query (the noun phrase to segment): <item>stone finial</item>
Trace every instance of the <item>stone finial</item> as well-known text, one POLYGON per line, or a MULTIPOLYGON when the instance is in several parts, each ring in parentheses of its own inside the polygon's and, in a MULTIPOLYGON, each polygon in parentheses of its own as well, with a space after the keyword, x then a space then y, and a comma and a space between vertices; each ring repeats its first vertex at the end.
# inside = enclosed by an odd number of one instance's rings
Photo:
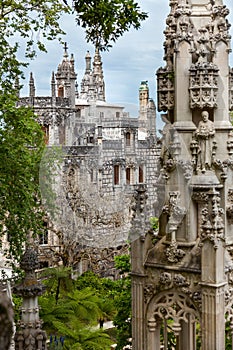
POLYGON ((52 74, 51 83, 51 94, 53 98, 56 97, 56 90, 55 79, 55 75, 53 70, 52 74))
POLYGON ((31 97, 35 97, 35 87, 33 74, 31 71, 30 75, 29 86, 29 96, 31 97))
POLYGON ((64 47, 64 52, 63 56, 66 60, 68 57, 68 47, 67 42, 65 42, 64 47))
POLYGON ((131 241, 135 240, 139 238, 144 239, 146 232, 148 232, 150 227, 148 220, 147 213, 147 199, 148 197, 147 192, 147 188, 145 184, 140 184, 135 188, 134 197, 134 204, 132 207, 133 214, 132 217, 132 227, 130 237, 131 241))
POLYGON ((89 51, 88 50, 85 57, 86 65, 86 69, 85 74, 90 74, 91 70, 91 56, 89 51))
POLYGON ((25 271, 25 277, 22 282, 22 283, 14 287, 14 293, 23 297, 23 303, 21 309, 22 312, 21 319, 18 324, 18 328, 15 334, 15 350, 46 350, 46 333, 41 329, 42 323, 39 317, 38 296, 44 293, 44 287, 39 283, 36 277, 35 271, 39 266, 37 254, 32 247, 27 247, 25 252, 22 258, 21 264, 21 268, 25 271))

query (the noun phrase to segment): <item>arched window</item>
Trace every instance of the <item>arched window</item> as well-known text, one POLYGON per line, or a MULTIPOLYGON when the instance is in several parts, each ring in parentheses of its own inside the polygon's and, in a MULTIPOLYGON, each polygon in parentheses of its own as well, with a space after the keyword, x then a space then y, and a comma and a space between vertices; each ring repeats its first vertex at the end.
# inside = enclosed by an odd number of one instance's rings
POLYGON ((58 88, 58 97, 64 97, 64 88, 61 84, 58 88))
POLYGON ((49 125, 44 125, 43 124, 42 129, 44 133, 45 140, 45 144, 48 144, 49 142, 49 125))
POLYGON ((128 186, 131 182, 131 168, 126 168, 126 183, 128 186))
POLYGON ((138 181, 139 183, 143 183, 144 181, 144 175, 143 166, 141 166, 143 165, 139 166, 139 168, 138 172, 139 170, 138 175, 138 181))
POLYGON ((131 144, 131 136, 130 132, 127 132, 125 138, 126 136, 126 146, 130 146, 131 144))

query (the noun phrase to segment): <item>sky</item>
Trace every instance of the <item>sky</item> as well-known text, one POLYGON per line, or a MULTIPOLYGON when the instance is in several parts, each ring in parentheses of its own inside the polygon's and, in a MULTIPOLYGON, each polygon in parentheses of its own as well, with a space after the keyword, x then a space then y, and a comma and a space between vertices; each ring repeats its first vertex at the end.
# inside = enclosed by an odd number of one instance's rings
MULTIPOLYGON (((141 81, 146 80, 148 81, 150 92, 150 97, 154 99, 156 104, 156 94, 155 73, 159 67, 164 66, 163 55, 164 30, 166 22, 166 18, 170 11, 169 0, 137 0, 143 11, 148 12, 149 18, 143 22, 139 30, 132 29, 121 37, 108 52, 102 53, 102 58, 106 90, 106 100, 110 103, 115 103, 125 106, 125 111, 130 112, 131 116, 136 117, 138 114, 138 91, 141 81)), ((56 71, 58 65, 61 61, 63 56, 63 47, 55 40, 46 44, 48 53, 38 53, 37 57, 31 62, 29 67, 25 73, 26 78, 25 87, 22 92, 22 96, 28 95, 28 88, 29 72, 32 71, 34 75, 36 90, 36 95, 42 96, 46 96, 50 95, 50 82, 52 71, 56 71)), ((85 69, 85 56, 88 49, 92 57, 94 54, 94 47, 86 43, 84 30, 76 25, 74 17, 70 15, 65 15, 62 20, 61 25, 66 33, 64 40, 68 45, 68 54, 74 54, 78 84, 80 85, 85 69)), ((224 0, 224 4, 226 4, 230 11, 228 18, 232 26, 230 32, 233 37, 233 0, 224 0)), ((230 65, 233 66, 233 52, 230 58, 230 65)))

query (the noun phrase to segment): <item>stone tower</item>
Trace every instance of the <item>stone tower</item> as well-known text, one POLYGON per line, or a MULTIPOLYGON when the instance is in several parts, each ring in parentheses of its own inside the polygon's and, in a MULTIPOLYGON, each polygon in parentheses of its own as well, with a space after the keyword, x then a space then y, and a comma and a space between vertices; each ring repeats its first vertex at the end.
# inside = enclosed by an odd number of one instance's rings
POLYGON ((228 64, 230 48, 229 24, 227 18, 229 12, 222 0, 170 0, 170 13, 166 19, 165 41, 164 45, 166 66, 157 70, 158 90, 158 110, 164 113, 162 117, 165 123, 162 134, 160 159, 161 163, 160 173, 157 184, 157 195, 155 206, 155 214, 159 219, 159 229, 156 235, 149 230, 145 220, 146 202, 145 190, 139 187, 138 198, 132 230, 134 239, 132 244, 133 308, 133 350, 154 350, 174 348, 180 350, 225 350, 225 323, 233 334, 233 184, 233 137, 229 114, 233 106, 233 73, 228 64))
POLYGON ((67 44, 65 43, 63 59, 61 63, 58 67, 56 75, 57 87, 58 97, 63 98, 70 98, 72 103, 70 104, 75 105, 75 90, 77 74, 75 73, 74 64, 74 58, 72 53, 70 59, 69 57, 67 49, 67 44))

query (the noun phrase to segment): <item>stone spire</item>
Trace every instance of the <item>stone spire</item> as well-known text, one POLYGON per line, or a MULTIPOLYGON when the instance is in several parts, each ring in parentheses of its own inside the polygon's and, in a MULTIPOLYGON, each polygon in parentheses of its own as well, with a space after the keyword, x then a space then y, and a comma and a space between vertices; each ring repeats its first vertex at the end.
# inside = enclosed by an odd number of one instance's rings
POLYGON ((32 71, 30 74, 29 87, 29 95, 31 98, 35 97, 35 86, 34 79, 32 71))
POLYGON ((85 57, 86 65, 86 67, 85 74, 88 75, 91 73, 91 56, 89 51, 87 51, 87 53, 85 57))
POLYGON ((63 58, 62 62, 61 62, 58 66, 57 72, 55 76, 56 78, 58 94, 58 97, 67 98, 71 99, 70 100, 71 105, 75 106, 75 84, 77 76, 75 72, 74 63, 74 58, 72 54, 70 59, 69 60, 68 49, 67 45, 65 42, 63 58))
POLYGON ((151 135, 155 135, 156 123, 156 110, 155 105, 153 100, 149 98, 149 90, 148 81, 142 81, 139 88, 139 124, 140 128, 144 128, 147 133, 151 135))
POLYGON ((23 302, 21 310, 21 320, 19 321, 18 328, 15 334, 15 350, 46 350, 46 333, 42 329, 42 323, 39 317, 38 296, 42 295, 44 291, 44 287, 37 280, 35 271, 39 266, 37 255, 33 248, 28 246, 22 258, 20 266, 25 272, 25 276, 21 284, 20 284, 14 288, 14 293, 22 297, 23 298, 23 302))
POLYGON ((91 57, 89 52, 88 50, 85 58, 86 62, 86 67, 84 75, 81 84, 81 91, 80 96, 82 99, 86 99, 90 101, 95 101, 99 100, 101 101, 105 101, 105 86, 103 73, 102 64, 100 53, 98 48, 96 48, 94 57, 93 62, 93 68, 91 65, 91 57))
POLYGON ((52 72, 51 83, 51 95, 52 97, 56 97, 56 87, 55 80, 55 76, 54 72, 52 72))
POLYGON ((93 76, 95 84, 96 92, 96 96, 97 100, 100 100, 105 101, 105 86, 103 73, 101 56, 100 55, 99 49, 97 46, 96 48, 93 63, 93 76))
POLYGON ((20 85, 19 78, 20 77, 16 76, 15 83, 15 90, 18 98, 20 98, 20 85))

